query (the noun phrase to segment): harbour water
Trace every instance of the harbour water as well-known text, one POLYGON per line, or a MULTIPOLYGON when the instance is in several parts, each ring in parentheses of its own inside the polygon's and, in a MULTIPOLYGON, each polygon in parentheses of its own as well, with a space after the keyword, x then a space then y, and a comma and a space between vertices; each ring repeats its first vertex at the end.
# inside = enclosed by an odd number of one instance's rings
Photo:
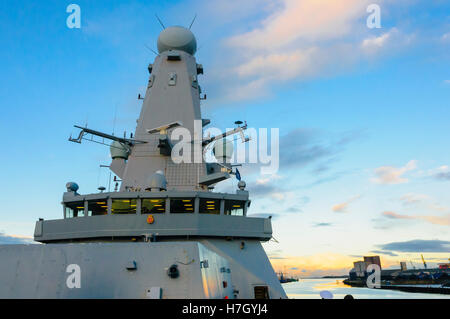
POLYGON ((324 290, 330 291, 333 295, 335 299, 343 299, 345 295, 350 294, 356 299, 450 299, 450 295, 421 293, 412 293, 393 290, 381 289, 375 289, 352 287, 343 284, 343 279, 302 279, 298 282, 294 282, 283 284, 283 286, 289 298, 296 299, 321 299, 319 293, 324 290))

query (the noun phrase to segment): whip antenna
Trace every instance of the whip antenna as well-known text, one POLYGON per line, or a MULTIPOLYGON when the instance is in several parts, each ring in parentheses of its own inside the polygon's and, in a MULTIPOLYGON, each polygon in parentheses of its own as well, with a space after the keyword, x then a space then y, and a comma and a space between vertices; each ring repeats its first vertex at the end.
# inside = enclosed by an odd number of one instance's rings
POLYGON ((163 23, 160 18, 159 18, 157 14, 155 14, 156 17, 159 22, 163 28, 164 30, 165 28, 165 27, 163 23))
POLYGON ((197 15, 196 13, 189 27, 189 31, 190 30, 195 21, 197 17, 197 15))
POLYGON ((158 56, 158 52, 157 54, 156 51, 155 51, 148 46, 149 45, 144 44, 145 47, 156 55, 158 56))

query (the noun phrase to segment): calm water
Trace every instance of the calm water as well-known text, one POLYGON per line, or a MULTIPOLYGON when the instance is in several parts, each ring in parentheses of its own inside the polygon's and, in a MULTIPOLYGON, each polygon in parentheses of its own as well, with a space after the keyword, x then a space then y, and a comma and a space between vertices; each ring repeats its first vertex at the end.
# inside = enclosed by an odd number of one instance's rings
POLYGON ((298 282, 283 284, 283 286, 289 298, 298 299, 320 299, 319 291, 327 290, 333 293, 335 299, 343 299, 345 295, 350 294, 357 299, 426 299, 445 298, 450 300, 450 295, 434 294, 412 293, 397 291, 393 290, 379 289, 359 288, 346 286, 342 282, 343 279, 303 279, 298 282))

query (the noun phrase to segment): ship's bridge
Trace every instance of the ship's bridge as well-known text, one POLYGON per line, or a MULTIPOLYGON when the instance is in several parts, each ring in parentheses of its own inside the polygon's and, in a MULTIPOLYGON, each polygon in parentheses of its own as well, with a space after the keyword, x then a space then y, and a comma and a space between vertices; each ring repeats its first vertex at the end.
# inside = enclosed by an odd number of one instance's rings
POLYGON ((270 239, 272 235, 271 220, 267 218, 246 217, 251 203, 247 191, 238 190, 236 194, 216 193, 204 191, 181 192, 175 191, 129 192, 115 192, 80 195, 75 192, 65 192, 63 198, 63 219, 45 221, 40 219, 36 224, 34 240, 41 242, 58 242, 110 240, 133 241, 161 240, 169 238, 187 237, 242 238, 252 238, 265 241, 270 239))
POLYGON ((243 194, 231 194, 204 192, 191 192, 162 191, 158 192, 117 192, 82 195, 75 195, 69 192, 64 194, 63 203, 63 215, 65 219, 70 218, 107 215, 154 214, 207 214, 241 216, 246 216, 249 207, 251 202, 248 198, 248 193, 244 191, 243 194))

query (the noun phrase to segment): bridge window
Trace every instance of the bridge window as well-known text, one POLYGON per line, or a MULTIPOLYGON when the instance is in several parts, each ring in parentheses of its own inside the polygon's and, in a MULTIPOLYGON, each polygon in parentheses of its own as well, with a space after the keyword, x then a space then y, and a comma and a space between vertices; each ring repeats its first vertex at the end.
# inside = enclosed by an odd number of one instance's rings
POLYGON ((141 212, 143 214, 144 214, 166 213, 165 212, 166 204, 165 206, 166 200, 164 199, 142 199, 141 212))
POLYGON ((220 214, 220 200, 214 199, 205 199, 201 198, 200 200, 199 213, 204 214, 220 214))
POLYGON ((107 200, 105 199, 101 199, 103 200, 99 200, 89 201, 88 204, 88 216, 107 215, 108 209, 107 200))
POLYGON ((135 199, 113 199, 112 202, 112 206, 111 210, 112 214, 136 214, 137 200, 135 199))
POLYGON ((74 202, 70 203, 66 203, 66 218, 80 217, 84 216, 85 207, 84 206, 84 202, 74 202))
POLYGON ((245 202, 244 201, 226 200, 225 203, 225 215, 242 216, 244 215, 244 206, 245 202))
POLYGON ((184 199, 171 199, 170 205, 170 209, 171 213, 194 213, 195 205, 195 200, 193 199, 186 198, 184 199))

